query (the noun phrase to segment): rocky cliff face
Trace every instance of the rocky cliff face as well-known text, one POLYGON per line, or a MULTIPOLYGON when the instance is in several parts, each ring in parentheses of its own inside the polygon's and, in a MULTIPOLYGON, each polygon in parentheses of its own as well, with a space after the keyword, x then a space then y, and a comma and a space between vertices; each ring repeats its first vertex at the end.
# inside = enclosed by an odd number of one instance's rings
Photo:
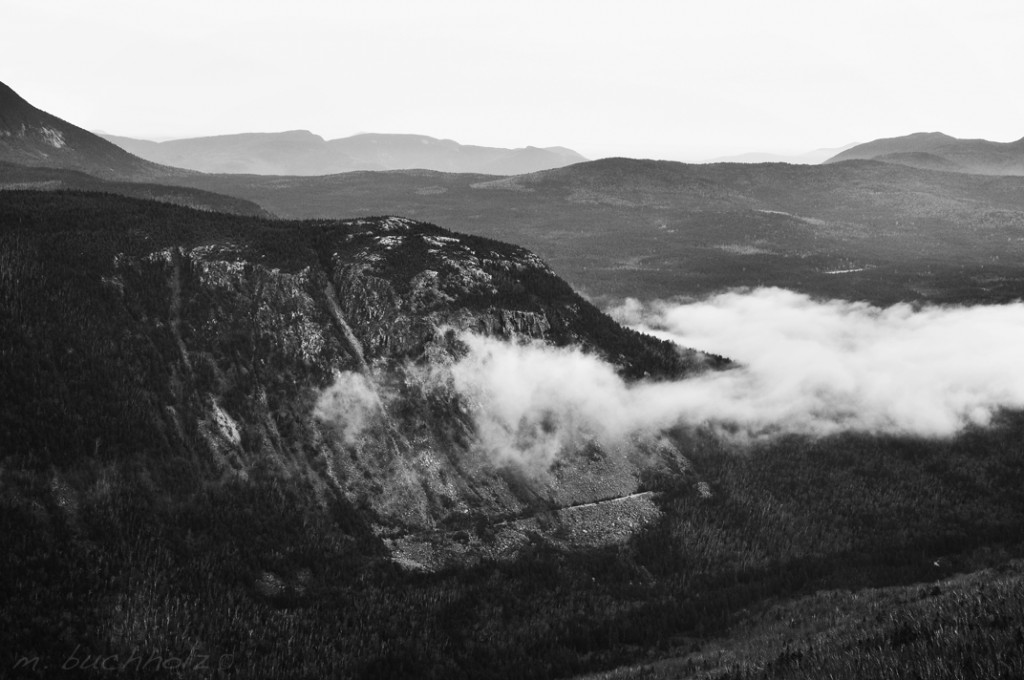
MULTIPOLYGON (((466 333, 518 342, 577 345, 614 363, 624 376, 675 376, 704 366, 704 358, 622 329, 579 297, 537 257, 522 249, 398 218, 290 223, 215 215, 109 196, 6 192, 2 205, 6 355, 53 367, 49 378, 21 393, 26 411, 36 408, 61 434, 49 435, 25 421, 0 430, 18 460, 40 460, 59 469, 79 468, 83 457, 97 464, 140 468, 147 483, 183 503, 199 488, 267 483, 288 486, 326 508, 336 503, 352 509, 394 558, 409 566, 428 568, 490 556, 511 555, 537 535, 553 541, 601 545, 628 537, 658 513, 641 482, 660 470, 684 470, 686 460, 672 445, 636 435, 612 448, 586 439, 558 451, 556 459, 533 466, 497 458, 481 446, 473 396, 456 389, 449 369, 467 354, 466 333)), ((94 481, 69 486, 69 493, 86 495, 94 481)))

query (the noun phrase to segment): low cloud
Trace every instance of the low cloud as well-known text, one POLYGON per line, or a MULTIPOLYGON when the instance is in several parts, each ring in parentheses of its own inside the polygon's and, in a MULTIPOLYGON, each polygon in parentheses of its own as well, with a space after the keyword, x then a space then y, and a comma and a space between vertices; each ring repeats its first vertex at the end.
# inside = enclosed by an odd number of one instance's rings
MULTIPOLYGON (((791 291, 771 288, 727 293, 697 301, 642 304, 632 300, 610 312, 623 323, 678 344, 731 357, 738 366, 677 381, 627 383, 604 360, 575 348, 556 348, 540 343, 520 344, 467 333, 461 336, 469 351, 453 364, 435 364, 428 370, 433 389, 457 390, 472 416, 482 451, 499 463, 544 471, 562 454, 594 442, 608 450, 681 426, 706 427, 734 441, 750 441, 786 434, 822 436, 848 431, 947 438, 970 424, 985 426, 1001 408, 1024 409, 1024 304, 960 307, 898 305, 886 308, 839 300, 819 301, 791 291)), ((317 414, 340 425, 348 441, 354 441, 381 408, 380 400, 361 374, 343 374, 319 399, 317 414)))
POLYGON ((573 348, 556 348, 539 343, 519 344, 467 333, 461 337, 469 349, 467 355, 450 368, 452 385, 470 405, 480 441, 486 453, 500 464, 512 464, 531 469, 546 469, 564 452, 592 442, 611 448, 639 429, 637 415, 629 408, 636 403, 635 394, 606 362, 573 348))
POLYGON ((336 427, 346 444, 355 444, 375 420, 381 416, 383 409, 381 402, 372 382, 360 372, 336 372, 333 383, 321 392, 314 409, 315 417, 336 427))
POLYGON ((1024 304, 958 307, 896 305, 886 308, 839 300, 821 301, 788 290, 766 288, 743 292, 729 292, 700 301, 643 305, 633 301, 611 311, 621 322, 683 345, 727 355, 741 364, 737 369, 678 383, 679 391, 700 393, 700 407, 689 406, 681 418, 689 424, 704 421, 738 429, 753 437, 780 432, 822 435, 848 430, 936 437, 951 436, 969 424, 986 425, 1000 408, 1024 408, 1024 304))
POLYGON ((678 381, 625 383, 608 363, 575 349, 550 347, 538 343, 521 345, 473 335, 463 336, 470 352, 452 368, 455 387, 472 402, 481 443, 500 461, 547 466, 562 452, 591 440, 609 448, 639 436, 653 436, 677 426, 707 427, 734 441, 750 441, 785 434, 824 436, 846 431, 948 438, 969 425, 987 425, 1001 408, 1024 409, 1024 304, 960 307, 898 305, 886 308, 839 300, 821 301, 786 290, 770 288, 722 294, 700 301, 643 305, 633 300, 611 311, 622 323, 685 346, 725 355, 737 361, 737 367, 678 381))

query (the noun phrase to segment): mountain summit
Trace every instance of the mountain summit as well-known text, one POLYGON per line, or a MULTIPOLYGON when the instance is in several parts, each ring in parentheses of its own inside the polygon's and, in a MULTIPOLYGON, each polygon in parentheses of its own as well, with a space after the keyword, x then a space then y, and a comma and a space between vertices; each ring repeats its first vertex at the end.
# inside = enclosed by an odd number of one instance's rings
POLYGON ((824 162, 831 163, 855 159, 884 161, 924 169, 990 175, 1024 175, 1024 138, 1014 142, 1002 143, 979 139, 959 139, 940 132, 922 132, 900 137, 879 139, 843 151, 824 162))
POLYGON ((34 107, 4 83, 0 82, 0 161, 15 163, 20 165, 82 171, 101 178, 119 180, 148 180, 188 174, 188 172, 161 166, 137 157, 94 134, 34 107))

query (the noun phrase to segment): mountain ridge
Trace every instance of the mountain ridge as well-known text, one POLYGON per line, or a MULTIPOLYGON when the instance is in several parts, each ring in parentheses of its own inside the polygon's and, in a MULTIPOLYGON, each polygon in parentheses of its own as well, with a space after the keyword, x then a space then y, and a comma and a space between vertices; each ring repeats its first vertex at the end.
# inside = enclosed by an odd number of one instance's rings
POLYGON ((524 173, 585 161, 584 156, 564 147, 541 148, 532 146, 514 149, 461 144, 452 140, 414 134, 361 133, 347 137, 328 140, 305 129, 274 133, 241 133, 153 142, 103 133, 97 134, 127 150, 149 160, 203 172, 276 175, 323 175, 362 170, 428 169, 449 172, 507 175, 524 173))
POLYGON ((77 126, 33 106, 5 84, 0 81, 0 160, 28 166, 64 168, 81 171, 109 180, 156 180, 193 174, 188 171, 156 164, 131 154, 117 146, 77 126))
POLYGON ((833 163, 857 159, 897 163, 918 168, 987 175, 1024 175, 1024 138, 1009 142, 995 142, 983 139, 961 139, 939 132, 920 132, 898 137, 879 139, 852 147, 835 155, 824 162, 833 163))

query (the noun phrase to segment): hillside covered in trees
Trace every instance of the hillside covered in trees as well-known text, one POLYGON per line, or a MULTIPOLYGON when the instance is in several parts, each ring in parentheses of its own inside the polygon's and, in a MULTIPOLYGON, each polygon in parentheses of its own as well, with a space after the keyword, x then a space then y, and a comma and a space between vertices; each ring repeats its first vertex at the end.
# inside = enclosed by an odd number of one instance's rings
MULTIPOLYGON (((959 677, 965 658, 978 659, 972 678, 995 668, 1021 669, 1019 568, 1024 532, 1024 418, 1010 412, 948 440, 845 434, 821 438, 783 436, 739 446, 699 426, 628 438, 611 447, 598 439, 570 440, 540 472, 484 455, 477 403, 444 377, 470 352, 466 332, 521 346, 575 347, 607 361, 625 382, 688 378, 731 365, 622 328, 585 301, 531 252, 401 218, 290 222, 201 211, 103 194, 0 191, 0 370, 6 396, 0 408, 0 519, 7 545, 1 560, 0 669, 13 677, 108 677, 100 659, 126 677, 335 677, 540 678, 612 671, 630 677, 800 677, 826 670, 841 678, 860 678, 875 658, 882 669, 917 668, 925 678, 959 677), (833 639, 780 631, 782 619, 842 630, 833 639), (825 624, 821 610, 833 602, 839 611, 825 624)), ((543 418, 514 434, 543 439, 558 423, 543 418)))

